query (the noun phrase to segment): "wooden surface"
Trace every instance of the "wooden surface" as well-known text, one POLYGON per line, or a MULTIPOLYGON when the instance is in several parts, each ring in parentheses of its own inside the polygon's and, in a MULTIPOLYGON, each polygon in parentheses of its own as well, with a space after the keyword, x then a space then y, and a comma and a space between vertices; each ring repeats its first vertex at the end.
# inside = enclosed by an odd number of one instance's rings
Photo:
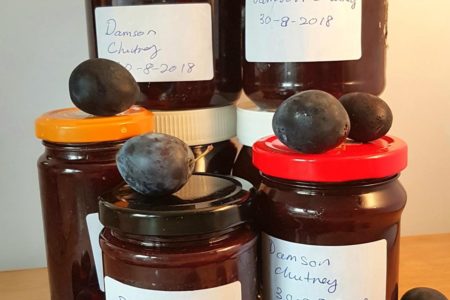
MULTIPOLYGON (((432 287, 439 290, 450 298, 450 234, 441 234, 439 235, 429 235, 423 236, 405 237, 401 239, 400 283, 400 296, 409 289, 420 286, 432 287)), ((29 300, 50 300, 46 269, 31 269, 33 270, 13 271, 0 272, 0 299, 29 300)))
POLYGON ((432 235, 405 237, 401 239, 400 250, 400 295, 404 295, 404 292, 412 288, 422 286, 434 288, 440 291, 450 299, 450 234, 442 234, 438 235, 432 235))

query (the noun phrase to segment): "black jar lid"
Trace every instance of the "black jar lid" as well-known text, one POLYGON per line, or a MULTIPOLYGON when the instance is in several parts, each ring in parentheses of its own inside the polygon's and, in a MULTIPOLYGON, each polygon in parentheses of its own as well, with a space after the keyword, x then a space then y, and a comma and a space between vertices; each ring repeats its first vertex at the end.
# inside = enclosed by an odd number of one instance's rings
POLYGON ((105 226, 124 233, 140 235, 167 236, 176 236, 205 234, 225 230, 243 223, 251 221, 253 212, 251 197, 253 190, 246 187, 246 182, 229 176, 202 173, 193 174, 184 187, 172 195, 155 198, 151 198, 138 193, 125 184, 100 198, 99 213, 101 223, 105 226))

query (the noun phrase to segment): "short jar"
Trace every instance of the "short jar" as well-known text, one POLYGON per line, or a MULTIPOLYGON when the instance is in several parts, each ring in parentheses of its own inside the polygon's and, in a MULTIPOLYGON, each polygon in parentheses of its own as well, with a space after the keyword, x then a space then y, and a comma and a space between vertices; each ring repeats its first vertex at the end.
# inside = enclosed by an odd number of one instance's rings
POLYGON ((274 111, 263 110, 257 107, 250 99, 241 98, 237 104, 237 128, 236 126, 237 139, 241 146, 233 166, 232 175, 242 178, 251 182, 256 189, 262 180, 258 169, 252 164, 252 147, 254 143, 261 138, 266 136, 273 135, 272 122, 274 111))
POLYGON ((116 153, 128 138, 151 130, 153 126, 152 114, 143 108, 133 107, 123 114, 110 117, 96 117, 85 113, 75 108, 56 110, 44 114, 37 119, 35 125, 36 136, 44 141, 45 150, 38 160, 38 170, 47 257, 47 263, 51 300, 70 299, 105 299, 100 289, 88 229, 88 216, 98 212, 98 196, 122 183, 122 179, 117 169, 115 159, 116 153))
POLYGON ((168 134, 179 138, 189 145, 194 154, 196 161, 194 171, 228 175, 230 175, 237 152, 236 144, 232 140, 236 135, 236 107, 233 105, 221 106, 223 107, 186 110, 164 111, 157 110, 153 111, 155 118, 155 132, 168 134))
POLYGON ((100 238, 103 255, 105 278, 105 292, 108 299, 192 299, 255 300, 257 295, 256 252, 257 237, 252 222, 254 210, 252 206, 253 193, 244 189, 238 180, 226 176, 198 173, 193 175, 182 189, 173 195, 153 199, 133 192, 128 186, 123 186, 100 199, 100 219, 105 227, 100 238))
POLYGON ((119 62, 129 70, 139 84, 142 97, 138 104, 148 108, 161 110, 188 109, 214 107, 232 104, 239 97, 242 85, 241 66, 241 1, 211 0, 85 0, 86 5, 88 33, 91 56, 109 59, 119 62))
POLYGON ((397 137, 386 137, 364 144, 348 142, 335 149, 322 154, 301 154, 287 148, 273 136, 255 142, 253 156, 255 166, 261 170, 263 179, 257 197, 259 221, 262 232, 262 287, 264 300, 279 299, 375 299, 398 300, 398 283, 400 224, 401 214, 406 202, 406 192, 398 180, 399 172, 407 166, 407 145, 397 137))
POLYGON ((385 84, 385 60, 387 29, 387 0, 335 1, 261 1, 245 0, 245 58, 243 64, 243 87, 246 95, 262 108, 276 108, 283 101, 295 93, 310 89, 319 89, 330 93, 337 97, 350 92, 366 92, 378 95, 383 91, 385 84))

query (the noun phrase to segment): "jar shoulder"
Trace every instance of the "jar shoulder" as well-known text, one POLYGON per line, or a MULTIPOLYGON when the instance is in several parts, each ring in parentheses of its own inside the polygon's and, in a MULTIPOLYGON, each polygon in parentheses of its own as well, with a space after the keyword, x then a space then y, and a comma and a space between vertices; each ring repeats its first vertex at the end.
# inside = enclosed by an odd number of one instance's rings
POLYGON ((303 187, 287 186, 272 183, 266 180, 263 181, 258 192, 258 197, 263 205, 271 202, 270 206, 283 207, 285 211, 290 212, 291 217, 293 211, 306 210, 311 213, 324 215, 337 216, 348 215, 349 212, 364 214, 376 214, 386 212, 390 212, 401 211, 406 204, 406 191, 397 179, 392 179, 387 182, 361 186, 355 185, 346 185, 335 187, 321 187, 312 189, 303 187))

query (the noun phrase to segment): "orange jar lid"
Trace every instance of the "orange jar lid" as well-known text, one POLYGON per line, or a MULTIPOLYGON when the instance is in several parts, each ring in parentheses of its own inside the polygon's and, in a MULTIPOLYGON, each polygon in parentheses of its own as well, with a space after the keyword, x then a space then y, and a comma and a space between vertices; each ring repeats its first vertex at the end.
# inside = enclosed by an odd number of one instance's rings
POLYGON ((153 130, 154 125, 153 114, 144 108, 137 106, 132 106, 130 109, 118 115, 105 117, 90 115, 76 108, 69 108, 56 110, 48 112, 36 119, 35 124, 35 133, 38 138, 47 141, 65 143, 77 143, 100 142, 113 141, 125 139, 148 132, 153 130))

